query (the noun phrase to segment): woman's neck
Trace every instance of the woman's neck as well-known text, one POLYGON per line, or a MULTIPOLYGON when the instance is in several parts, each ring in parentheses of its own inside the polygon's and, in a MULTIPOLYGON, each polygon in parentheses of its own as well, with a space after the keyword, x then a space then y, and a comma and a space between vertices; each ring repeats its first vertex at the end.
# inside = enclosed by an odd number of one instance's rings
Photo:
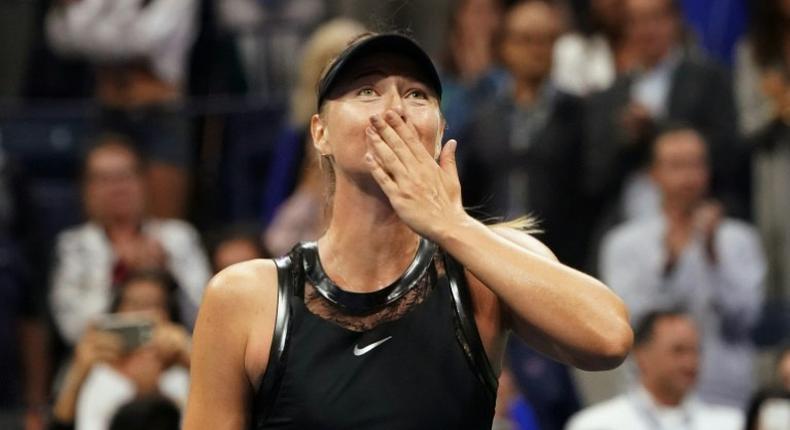
POLYGON ((370 292, 382 289, 401 276, 413 259, 419 242, 419 236, 400 220, 386 197, 376 185, 372 184, 365 189, 347 180, 338 179, 331 218, 327 231, 319 240, 319 253, 322 264, 328 275, 345 290, 357 292, 370 292))

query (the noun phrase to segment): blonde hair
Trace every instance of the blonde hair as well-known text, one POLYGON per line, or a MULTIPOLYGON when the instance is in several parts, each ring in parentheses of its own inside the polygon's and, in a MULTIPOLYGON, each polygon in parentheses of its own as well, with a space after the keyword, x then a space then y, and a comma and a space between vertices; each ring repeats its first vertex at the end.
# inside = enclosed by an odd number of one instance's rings
POLYGON ((523 215, 511 220, 490 223, 486 223, 489 227, 496 228, 508 228, 521 231, 528 234, 536 234, 544 232, 539 227, 539 223, 537 219, 530 215, 523 215))
POLYGON ((353 41, 368 30, 361 23, 347 18, 338 18, 327 22, 316 29, 303 47, 297 84, 291 95, 290 123, 298 127, 304 127, 308 125, 311 117, 315 112, 315 107, 317 103, 316 92, 317 84, 323 72, 328 64, 353 41))

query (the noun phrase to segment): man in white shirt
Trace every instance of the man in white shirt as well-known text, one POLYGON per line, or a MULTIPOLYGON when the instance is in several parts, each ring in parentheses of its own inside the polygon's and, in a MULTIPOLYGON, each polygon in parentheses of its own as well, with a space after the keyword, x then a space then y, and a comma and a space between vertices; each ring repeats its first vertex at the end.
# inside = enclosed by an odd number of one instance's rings
POLYGON ((737 135, 737 119, 732 87, 725 70, 708 59, 692 54, 684 39, 684 20, 679 0, 624 0, 622 6, 625 22, 624 36, 630 57, 628 73, 620 73, 606 90, 590 95, 586 120, 585 161, 584 177, 587 190, 601 208, 602 213, 599 217, 600 228, 610 227, 612 221, 653 215, 660 210, 660 199, 645 172, 644 165, 650 143, 658 126, 665 121, 684 121, 695 127, 705 138, 709 146, 712 170, 716 179, 713 193, 720 198, 731 213, 743 214, 746 207, 742 181, 746 176, 740 174, 738 159, 740 148, 737 135))
POLYGON ((685 125, 665 129, 656 139, 652 147, 650 173, 662 196, 662 213, 657 216, 634 220, 615 228, 604 239, 601 251, 601 277, 627 304, 634 321, 638 321, 650 311, 680 306, 687 310, 699 321, 703 339, 703 359, 699 386, 700 396, 706 401, 740 407, 744 406, 753 387, 754 379, 752 366, 754 353, 749 334, 758 317, 761 306, 766 266, 757 232, 748 224, 724 217, 719 203, 706 199, 710 174, 706 144, 699 133, 685 125))
POLYGON ((700 355, 700 337, 695 323, 689 315, 676 311, 656 311, 647 315, 635 330, 635 343, 633 355, 639 369, 640 383, 633 391, 602 403, 582 410, 569 421, 566 430, 737 430, 743 429, 743 414, 738 410, 730 407, 709 405, 691 394, 697 378, 700 355))

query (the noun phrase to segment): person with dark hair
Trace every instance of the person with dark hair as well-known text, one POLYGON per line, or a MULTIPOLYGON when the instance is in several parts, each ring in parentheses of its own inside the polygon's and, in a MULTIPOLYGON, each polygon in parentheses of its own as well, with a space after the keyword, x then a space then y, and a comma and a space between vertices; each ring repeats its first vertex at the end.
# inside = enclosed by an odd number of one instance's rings
POLYGON ((180 412, 178 407, 169 399, 160 395, 149 395, 134 400, 122 406, 113 417, 108 430, 136 430, 140 429, 151 430, 178 430, 180 427, 180 412))
POLYGON ((208 261, 201 247, 199 236, 192 226, 180 220, 151 218, 147 210, 147 190, 142 171, 145 162, 124 137, 117 135, 102 135, 85 156, 82 181, 84 206, 88 221, 78 226, 67 229, 58 235, 55 251, 55 265, 51 277, 50 303, 57 329, 67 344, 74 345, 89 322, 109 309, 113 291, 131 272, 149 269, 167 270, 179 284, 178 297, 181 314, 187 326, 191 326, 204 287, 210 275, 208 261))
POLYGON ((660 133, 652 145, 650 171, 651 177, 660 191, 662 206, 660 215, 631 221, 617 227, 607 234, 602 243, 600 274, 609 286, 622 297, 628 306, 633 320, 638 320, 655 309, 670 306, 683 306, 701 322, 700 330, 703 335, 703 351, 699 390, 701 398, 709 402, 743 407, 754 384, 753 366, 754 348, 750 338, 751 330, 759 318, 762 303, 765 263, 758 235, 751 225, 724 216, 721 204, 709 198, 708 189, 710 174, 707 146, 702 135, 688 126, 680 125, 667 128, 660 133))
POLYGON ((463 201, 481 219, 498 218, 511 219, 527 212, 539 220, 542 233, 541 238, 563 263, 578 268, 582 267, 586 256, 586 235, 589 218, 581 191, 580 175, 568 173, 581 170, 584 112, 582 100, 557 89, 551 75, 554 43, 561 33, 562 25, 561 10, 549 0, 524 0, 512 3, 505 12, 499 49, 503 64, 508 73, 507 84, 493 99, 480 102, 464 136, 465 145, 459 148, 459 165, 462 179, 465 183, 463 201))
POLYGON ((745 217, 745 198, 735 183, 745 177, 734 175, 739 154, 736 112, 731 84, 724 70, 708 60, 691 55, 683 46, 683 18, 677 0, 624 0, 623 7, 626 22, 625 35, 635 54, 633 71, 617 78, 607 90, 592 95, 588 105, 583 176, 586 189, 601 212, 598 218, 599 233, 619 221, 657 214, 660 210, 660 197, 645 168, 650 144, 659 125, 667 121, 686 121, 704 136, 711 162, 712 191, 723 203, 730 214, 745 217))
POLYGON ((191 347, 188 333, 178 320, 178 309, 175 303, 175 286, 171 278, 164 272, 151 271, 132 274, 120 287, 111 314, 91 325, 76 346, 74 356, 67 370, 53 409, 53 419, 57 429, 73 427, 77 430, 102 430, 107 428, 115 411, 126 402, 136 397, 154 393, 164 395, 181 406, 185 404, 189 380, 188 371, 191 361, 191 347))
MULTIPOLYGON (((489 99, 476 102, 476 111, 470 118, 459 149, 459 164, 463 189, 463 202, 478 219, 511 218, 527 213, 539 220, 541 233, 537 235, 564 264, 581 270, 586 258, 588 217, 578 175, 568 173, 580 171, 583 133, 583 105, 581 100, 558 89, 552 78, 554 45, 563 28, 562 10, 551 0, 520 0, 512 3, 504 12, 497 49, 507 75, 501 88, 489 99)), ((568 418, 581 407, 580 400, 568 367, 536 351, 518 338, 511 338, 505 352, 511 364, 512 374, 523 396, 533 406, 541 430, 561 430, 568 418)))
MULTIPOLYGON (((532 347, 564 363, 591 370, 609 369, 620 364, 630 348, 632 335, 621 300, 597 280, 558 262, 545 245, 511 226, 489 227, 475 220, 464 210, 455 159, 456 140, 443 143, 444 120, 440 108, 442 89, 438 73, 426 52, 409 37, 391 33, 367 35, 355 41, 327 66, 318 84, 316 113, 311 117, 311 136, 326 172, 332 206, 327 230, 317 241, 298 244, 286 257, 237 264, 216 275, 206 289, 195 329, 190 395, 183 428, 190 430, 209 428, 302 429, 491 429, 496 393, 496 378, 510 330, 528 341, 532 347)), ((515 225, 530 227, 528 220, 515 225)))
POLYGON ((740 117, 740 130, 742 135, 750 144, 752 150, 753 206, 754 219, 761 233, 769 262, 769 268, 767 284, 769 295, 790 304, 790 216, 790 193, 787 188, 790 183, 790 0, 764 0, 751 2, 752 20, 748 34, 738 43, 734 73, 736 93, 740 117))
POLYGON ((679 311, 664 311, 658 310, 645 314, 634 330, 635 335, 633 356, 638 367, 639 383, 632 391, 583 410, 571 419, 565 430, 675 430, 679 429, 698 430, 741 430, 743 423, 743 414, 736 408, 708 404, 698 399, 692 394, 697 378, 701 344, 700 333, 694 320, 688 315, 679 311))

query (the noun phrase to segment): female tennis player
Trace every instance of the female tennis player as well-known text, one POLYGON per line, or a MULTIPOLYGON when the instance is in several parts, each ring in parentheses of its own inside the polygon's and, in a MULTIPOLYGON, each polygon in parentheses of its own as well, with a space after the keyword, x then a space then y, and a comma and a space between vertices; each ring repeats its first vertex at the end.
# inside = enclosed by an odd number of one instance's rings
POLYGON ((185 429, 490 429, 504 344, 511 331, 552 358, 586 370, 609 369, 621 363, 631 346, 632 337, 624 304, 599 281, 559 263, 549 250, 529 234, 507 226, 489 227, 470 217, 463 208, 455 161, 455 140, 441 146, 444 122, 440 108, 441 84, 430 58, 413 40, 397 34, 377 34, 356 40, 329 65, 318 86, 318 109, 311 122, 312 140, 328 171, 331 212, 326 232, 315 242, 298 244, 288 256, 273 260, 256 260, 235 265, 216 275, 206 290, 194 333, 191 388, 185 420, 185 429))

